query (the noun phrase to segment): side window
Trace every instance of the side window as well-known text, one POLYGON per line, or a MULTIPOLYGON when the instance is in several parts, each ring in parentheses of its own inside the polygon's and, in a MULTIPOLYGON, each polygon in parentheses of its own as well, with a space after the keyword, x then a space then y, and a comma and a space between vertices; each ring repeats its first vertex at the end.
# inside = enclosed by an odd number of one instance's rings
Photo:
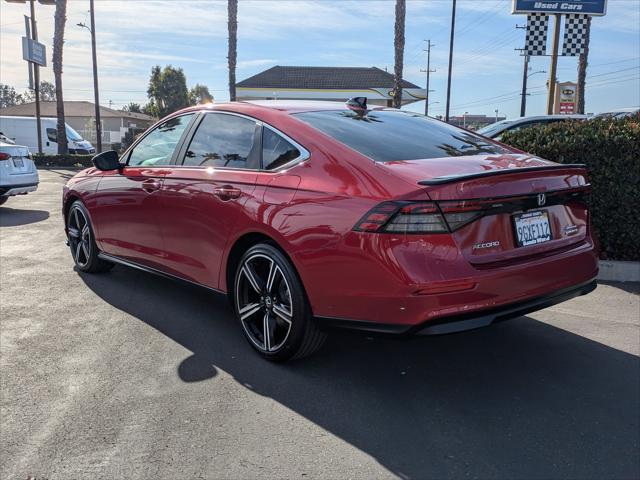
POLYGON ((194 115, 195 114, 188 114, 172 118, 162 123, 146 136, 135 146, 130 155, 128 161, 128 166, 160 166, 169 165, 175 149, 181 137, 194 115))
POLYGON ((259 151, 255 141, 257 125, 254 121, 239 116, 217 113, 212 113, 206 115, 200 124, 185 154, 184 166, 207 166, 250 169, 259 169, 259 151))
POLYGON ((57 130, 54 128, 46 128, 47 139, 52 142, 58 143, 57 142, 57 130))
POLYGON ((295 159, 300 156, 300 151, 288 141, 275 132, 266 127, 263 128, 262 145, 263 168, 267 170, 273 170, 295 159))

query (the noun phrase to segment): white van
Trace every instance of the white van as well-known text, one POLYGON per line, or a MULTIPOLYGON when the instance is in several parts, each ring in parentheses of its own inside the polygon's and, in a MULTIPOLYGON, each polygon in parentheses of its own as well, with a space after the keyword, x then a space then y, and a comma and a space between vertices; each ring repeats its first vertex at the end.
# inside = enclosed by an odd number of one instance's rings
MULTIPOLYGON (((31 152, 38 152, 37 127, 35 117, 6 116, 0 116, 0 134, 6 137, 17 144, 27 146, 31 152)), ((45 154, 58 154, 58 146, 56 142, 57 136, 57 118, 41 118, 42 150, 45 154)), ((85 140, 72 128, 65 123, 69 154, 91 154, 95 153, 95 149, 90 142, 85 140)))

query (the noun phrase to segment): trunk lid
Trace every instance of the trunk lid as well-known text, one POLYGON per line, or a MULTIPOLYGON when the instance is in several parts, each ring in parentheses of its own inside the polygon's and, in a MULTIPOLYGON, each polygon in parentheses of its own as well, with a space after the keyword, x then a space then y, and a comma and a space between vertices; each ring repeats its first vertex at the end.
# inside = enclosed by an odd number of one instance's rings
POLYGON ((497 267, 552 251, 572 247, 588 238, 588 212, 584 196, 588 193, 589 187, 586 171, 581 165, 562 165, 525 154, 487 155, 390 162, 381 165, 406 181, 422 187, 428 198, 436 202, 451 226, 451 220, 469 217, 468 221, 462 222, 451 233, 461 251, 467 260, 479 268, 497 267))

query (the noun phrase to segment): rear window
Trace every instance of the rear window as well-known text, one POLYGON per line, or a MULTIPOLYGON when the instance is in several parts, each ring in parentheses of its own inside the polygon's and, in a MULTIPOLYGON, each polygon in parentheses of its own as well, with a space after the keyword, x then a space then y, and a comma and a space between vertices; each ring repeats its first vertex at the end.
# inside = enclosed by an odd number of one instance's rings
POLYGON ((353 149, 379 162, 436 158, 454 156, 510 153, 507 149, 478 135, 416 113, 396 110, 373 110, 364 115, 349 110, 299 112, 295 116, 353 149))

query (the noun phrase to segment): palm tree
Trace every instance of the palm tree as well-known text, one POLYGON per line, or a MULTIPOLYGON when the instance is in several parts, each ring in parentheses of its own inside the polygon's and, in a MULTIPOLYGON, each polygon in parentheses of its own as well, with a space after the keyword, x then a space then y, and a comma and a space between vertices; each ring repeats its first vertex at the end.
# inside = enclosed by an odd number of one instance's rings
POLYGON ((403 63, 403 58, 405 39, 405 26, 406 0, 396 0, 395 13, 395 30, 394 47, 395 53, 394 76, 394 89, 393 106, 400 109, 402 100, 402 85, 403 63))
POLYGON ((55 82, 55 88, 57 108, 57 136, 58 154, 68 154, 68 149, 66 133, 62 81, 62 65, 64 36, 64 32, 66 21, 66 0, 56 0, 55 4, 56 6, 54 19, 55 23, 54 29, 53 48, 53 59, 52 59, 55 82))
POLYGON ((580 54, 578 61, 578 82, 577 93, 578 95, 576 112, 584 115, 585 107, 585 97, 586 71, 588 62, 591 16, 587 16, 586 21, 586 29, 584 41, 584 50, 582 54, 580 54))
POLYGON ((228 31, 229 35, 228 46, 228 57, 229 79, 229 87, 230 101, 236 101, 236 71, 237 49, 237 18, 238 0, 228 0, 228 31))

